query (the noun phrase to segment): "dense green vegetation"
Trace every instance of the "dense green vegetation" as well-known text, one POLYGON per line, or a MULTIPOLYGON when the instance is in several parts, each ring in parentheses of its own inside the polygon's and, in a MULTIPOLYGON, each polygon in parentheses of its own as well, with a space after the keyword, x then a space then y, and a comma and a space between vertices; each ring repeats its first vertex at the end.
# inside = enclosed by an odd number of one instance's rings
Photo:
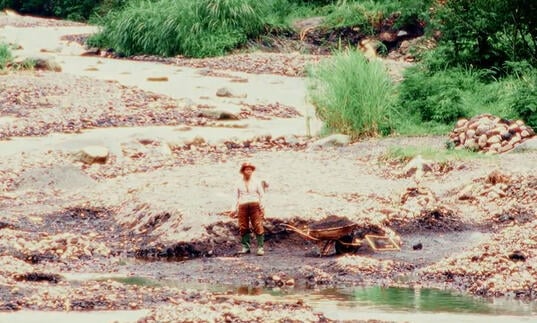
POLYGON ((12 57, 11 50, 10 50, 8 45, 6 44, 0 43, 0 70, 2 70, 6 68, 7 64, 11 61, 12 57))
MULTIPOLYGON (((509 119, 520 118, 532 127, 537 128, 537 80, 535 67, 537 63, 537 3, 527 0, 448 0, 437 2, 428 13, 417 10, 415 16, 427 25, 426 30, 429 35, 439 34, 436 48, 423 54, 422 59, 415 67, 407 70, 403 81, 398 85, 397 103, 390 111, 392 120, 396 120, 395 127, 397 133, 411 135, 432 133, 441 134, 451 130, 455 121, 461 117, 470 117, 484 113, 490 113, 509 119)), ((348 122, 360 118, 357 114, 362 113, 365 106, 351 108, 357 113, 348 116, 348 122)), ((350 14, 346 15, 355 19, 346 23, 359 25, 369 18, 362 13, 362 21, 350 14)), ((361 3, 346 3, 351 10, 363 12, 355 8, 364 8, 361 3)), ((346 93, 351 96, 363 97, 361 90, 346 93)), ((333 131, 347 132, 347 127, 333 126, 333 131)), ((365 82, 371 77, 366 73, 357 73, 356 77, 363 77, 365 82)), ((349 102, 359 102, 354 98, 345 98, 349 102)), ((327 104, 316 107, 321 110, 326 109, 327 104)), ((355 134, 360 134, 362 130, 354 129, 355 134)), ((349 108, 341 104, 341 111, 349 108)), ((334 98, 325 98, 328 103, 334 98)), ((341 84, 345 83, 342 76, 341 84)))
MULTIPOLYGON (((316 106, 318 115, 326 121, 327 131, 348 133, 356 137, 393 133, 408 134, 446 133, 451 130, 456 119, 488 112, 508 119, 521 118, 532 127, 537 128, 537 4, 534 0, 234 0, 27 0, 0 0, 0 8, 9 7, 21 12, 81 20, 89 20, 102 26, 102 31, 90 39, 90 45, 110 48, 123 55, 148 54, 167 56, 180 55, 199 57, 222 55, 262 38, 296 34, 292 27, 295 20, 317 16, 324 17, 323 24, 317 27, 320 36, 334 31, 339 38, 332 58, 309 70, 310 81, 310 99, 316 106), (418 52, 416 66, 406 71, 403 81, 398 84, 391 84, 377 63, 369 63, 354 49, 357 37, 377 37, 382 31, 421 30, 435 44, 434 49, 418 52), (354 38, 345 39, 350 33, 354 38)), ((9 49, 0 45, 0 68, 9 57, 9 49)), ((380 48, 398 48, 396 44, 381 44, 380 48)))
POLYGON ((54 17, 83 21, 87 20, 92 16, 97 14, 102 15, 115 8, 120 8, 130 0, 23 0, 0 0, 0 9, 9 8, 21 13, 22 14, 27 14, 54 17))

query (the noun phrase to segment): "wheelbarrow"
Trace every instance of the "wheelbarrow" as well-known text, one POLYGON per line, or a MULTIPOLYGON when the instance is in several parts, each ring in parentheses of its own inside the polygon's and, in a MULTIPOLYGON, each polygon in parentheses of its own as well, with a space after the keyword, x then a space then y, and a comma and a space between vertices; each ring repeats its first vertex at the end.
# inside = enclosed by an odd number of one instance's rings
MULTIPOLYGON (((320 255, 323 256, 327 255, 332 248, 335 248, 336 254, 341 254, 354 251, 362 246, 362 240, 352 236, 352 232, 358 227, 358 223, 351 223, 329 228, 314 228, 309 227, 305 230, 301 230, 294 226, 288 224, 282 223, 281 226, 300 235, 302 237, 317 244, 321 250, 320 255)), ((399 245, 394 241, 392 237, 380 235, 366 234, 364 237, 371 248, 375 251, 385 251, 400 250, 399 245)))
POLYGON ((362 240, 353 238, 351 234, 358 225, 355 223, 348 224, 336 227, 317 229, 308 228, 305 230, 301 230, 294 226, 288 224, 282 223, 281 226, 300 235, 302 237, 317 244, 319 247, 321 256, 326 255, 333 248, 335 248, 337 254, 345 253, 358 248, 362 245, 362 240))

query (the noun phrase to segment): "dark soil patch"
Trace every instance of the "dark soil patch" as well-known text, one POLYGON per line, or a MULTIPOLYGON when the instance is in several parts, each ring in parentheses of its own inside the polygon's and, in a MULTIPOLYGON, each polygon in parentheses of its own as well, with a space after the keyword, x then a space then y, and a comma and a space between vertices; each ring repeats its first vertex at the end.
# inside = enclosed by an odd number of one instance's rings
POLYGON ((318 230, 343 227, 355 224, 354 222, 349 220, 348 218, 335 215, 331 215, 317 222, 313 223, 309 225, 309 228, 313 230, 318 230))
POLYGON ((204 254, 199 250, 206 246, 205 244, 195 243, 190 243, 183 242, 168 246, 162 244, 158 244, 154 246, 148 247, 143 247, 133 252, 133 256, 140 259, 154 259, 165 258, 168 260, 174 260, 179 261, 198 257, 204 254))
POLYGON ((19 275, 14 276, 14 279, 17 281, 43 282, 47 282, 56 284, 57 283, 61 280, 61 276, 57 274, 39 273, 37 273, 33 272, 35 273, 30 273, 19 275))
POLYGON ((15 226, 9 223, 8 223, 1 221, 0 222, 0 230, 8 228, 6 229, 15 229, 15 226))
POLYGON ((438 207, 439 208, 427 209, 423 209, 418 216, 412 219, 391 219, 389 225, 397 232, 402 233, 429 232, 433 232, 440 233, 445 232, 462 231, 468 229, 469 225, 463 222, 463 220, 452 210, 446 208, 438 207))
POLYGON ((305 31, 302 36, 304 43, 315 46, 317 54, 330 54, 332 50, 341 44, 344 46, 352 46, 356 48, 360 41, 367 36, 357 28, 351 27, 343 27, 339 28, 329 29, 318 28, 305 31))
MULTIPOLYGON (((128 256, 134 257, 138 259, 152 261, 158 260, 175 261, 182 261, 190 259, 204 257, 227 256, 233 256, 237 254, 238 246, 238 228, 235 223, 225 222, 218 222, 206 227, 207 234, 214 235, 214 239, 201 241, 183 242, 170 245, 158 244, 152 244, 151 241, 147 241, 136 250, 128 252, 128 256), (217 227, 222 227, 230 232, 230 236, 222 238, 215 233, 217 227)), ((265 241, 274 244, 283 243, 288 240, 290 233, 279 226, 283 221, 276 219, 265 219, 265 241)))
POLYGON ((124 242, 131 241, 137 236, 129 232, 117 224, 112 211, 102 208, 69 208, 60 213, 51 215, 46 217, 42 227, 37 229, 51 234, 57 234, 65 232, 70 232, 82 236, 87 235, 88 232, 95 232, 100 234, 93 240, 97 242, 104 242, 108 247, 112 249, 113 253, 119 253, 125 251, 124 242))

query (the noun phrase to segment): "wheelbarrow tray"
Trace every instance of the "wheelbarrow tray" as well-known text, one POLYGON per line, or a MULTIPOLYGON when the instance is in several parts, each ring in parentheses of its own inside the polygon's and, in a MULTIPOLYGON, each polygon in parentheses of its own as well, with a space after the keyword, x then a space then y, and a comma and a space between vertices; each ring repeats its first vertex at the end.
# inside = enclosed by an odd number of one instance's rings
POLYGON ((316 229, 309 229, 308 231, 310 236, 320 240, 337 240, 347 235, 351 234, 354 229, 356 228, 357 224, 352 224, 344 225, 344 226, 328 228, 316 229))
POLYGON ((338 240, 347 235, 351 234, 354 229, 356 228, 357 224, 355 223, 337 227, 312 229, 310 228, 304 231, 297 228, 291 225, 282 223, 281 225, 291 230, 308 239, 316 241, 323 240, 338 240))

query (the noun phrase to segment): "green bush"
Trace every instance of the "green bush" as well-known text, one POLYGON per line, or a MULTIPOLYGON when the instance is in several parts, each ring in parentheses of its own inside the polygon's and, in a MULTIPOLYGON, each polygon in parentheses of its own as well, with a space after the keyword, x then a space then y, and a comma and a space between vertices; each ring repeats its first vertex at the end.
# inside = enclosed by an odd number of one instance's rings
POLYGON ((8 46, 8 45, 0 43, 0 69, 5 69, 7 65, 12 59, 12 55, 11 51, 8 46))
POLYGON ((488 113, 507 119, 515 119, 520 118, 533 127, 537 127, 537 74, 537 70, 531 68, 523 74, 496 79, 491 81, 491 71, 472 69, 452 68, 441 71, 431 71, 421 65, 410 69, 405 73, 405 77, 399 88, 399 105, 403 115, 397 122, 397 131, 402 134, 421 134, 432 133, 437 134, 446 133, 452 130, 454 122, 459 117, 472 117, 479 114, 488 113))
POLYGON ((309 97, 315 108, 318 116, 330 130, 350 135, 355 138, 365 136, 373 136, 390 133, 393 128, 394 106, 394 86, 384 67, 380 62, 374 61, 369 62, 360 52, 354 51, 337 53, 332 57, 321 62, 309 70, 309 97))
POLYGON ((445 124, 449 124, 461 117, 468 115, 470 109, 466 106, 466 102, 465 98, 468 93, 474 93, 481 85, 479 80, 482 75, 477 72, 472 70, 452 69, 436 72, 432 72, 422 67, 417 67, 406 71, 404 79, 400 86, 399 103, 403 110, 411 114, 415 114, 419 116, 421 121, 433 121, 445 124))
POLYGON ((327 28, 350 27, 356 27, 360 28, 361 32, 368 35, 372 35, 379 27, 384 14, 383 13, 382 8, 376 1, 370 0, 369 1, 359 2, 346 2, 333 7, 331 12, 326 16, 324 24, 327 28))
POLYGON ((326 17, 325 26, 329 28, 340 27, 356 27, 360 28, 361 32, 367 35, 372 35, 379 31, 384 21, 388 19, 394 19, 393 28, 403 28, 409 26, 417 26, 428 20, 428 11, 431 0, 402 0, 398 1, 384 0, 367 0, 365 1, 340 1, 329 7, 330 9, 326 17))
POLYGON ((518 86, 511 97, 512 101, 512 108, 523 121, 537 131, 537 71, 533 70, 530 74, 525 76, 520 79, 520 86, 518 86))
POLYGON ((125 55, 146 54, 169 56, 180 54, 193 57, 219 56, 244 43, 250 38, 260 35, 264 30, 269 9, 268 3, 254 0, 177 0, 145 1, 131 1, 121 10, 113 11, 103 19, 104 24, 102 34, 92 38, 89 42, 99 42, 125 55))
POLYGON ((471 66, 481 68, 493 68, 499 75, 504 73, 505 62, 530 61, 534 66, 537 62, 537 43, 533 40, 537 39, 537 2, 533 0, 447 0, 437 3, 432 21, 432 28, 440 31, 441 36, 437 58, 449 66, 471 66))

